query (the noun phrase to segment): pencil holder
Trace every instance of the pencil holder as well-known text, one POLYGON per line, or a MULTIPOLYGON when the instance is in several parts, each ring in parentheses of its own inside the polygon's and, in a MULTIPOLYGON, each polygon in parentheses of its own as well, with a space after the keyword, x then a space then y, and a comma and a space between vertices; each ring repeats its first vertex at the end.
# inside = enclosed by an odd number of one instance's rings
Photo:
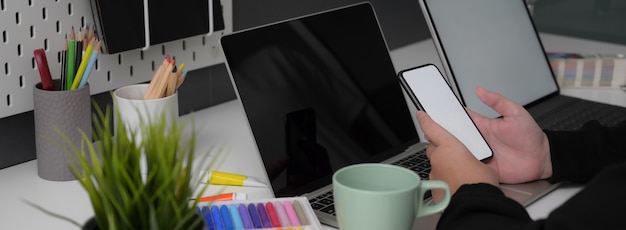
POLYGON ((142 134, 140 128, 140 122, 152 122, 161 118, 161 116, 165 116, 166 124, 169 124, 173 118, 177 119, 179 115, 178 101, 178 97, 176 92, 169 96, 157 99, 144 100, 143 97, 149 85, 147 84, 134 84, 116 89, 113 94, 115 107, 119 112, 119 117, 114 115, 114 123, 117 128, 117 122, 123 122, 127 130, 136 133, 136 139, 138 143, 142 141, 142 134))
MULTIPOLYGON (((33 90, 34 114, 35 129, 36 151, 38 175, 44 179, 54 181, 66 181, 76 179, 69 166, 71 163, 76 162, 76 156, 63 136, 66 136, 68 140, 76 146, 80 148, 82 139, 81 130, 91 141, 91 109, 90 90, 88 84, 81 88, 75 90, 61 91, 50 91, 42 89, 42 84, 38 83, 33 90)), ((61 84, 61 80, 53 80, 54 89, 59 89, 61 84)))

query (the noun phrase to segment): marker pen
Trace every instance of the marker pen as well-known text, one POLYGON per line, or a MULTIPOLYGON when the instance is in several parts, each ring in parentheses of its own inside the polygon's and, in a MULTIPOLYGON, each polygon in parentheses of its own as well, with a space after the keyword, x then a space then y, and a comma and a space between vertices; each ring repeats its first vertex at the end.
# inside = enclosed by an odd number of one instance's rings
POLYGON ((285 210, 283 206, 280 202, 273 202, 274 209, 276 210, 276 213, 280 222, 281 226, 286 227, 293 226, 289 219, 285 210))
POLYGON ((211 212, 208 207, 203 207, 201 213, 206 223, 208 230, 214 230, 215 228, 215 226, 212 219, 211 212))
POLYGON ((256 207, 259 215, 264 228, 271 228, 272 226, 272 222, 271 222, 265 207, 262 203, 258 203, 256 207))
POLYGON ((254 204, 250 203, 247 208, 251 218, 254 228, 263 228, 263 225, 261 219, 257 210, 254 204))
POLYGON ((291 202, 287 201, 284 201, 283 204, 285 208, 285 210, 290 221, 293 226, 300 226, 301 224, 291 202))
POLYGON ((234 225, 232 217, 231 217, 229 209, 227 205, 221 205, 219 211, 220 209, 220 213, 223 219, 224 228, 227 230, 234 230, 234 225))
POLYGON ((308 225, 310 224, 302 206, 297 200, 294 200, 292 204, 297 215, 302 226, 303 225, 308 225))
POLYGON ((212 206, 210 212, 211 210, 211 213, 216 230, 217 229, 223 230, 225 228, 224 226, 222 217, 221 217, 219 208, 216 206, 212 206))
POLYGON ((198 202, 207 202, 224 201, 243 200, 247 200, 247 195, 248 194, 244 193, 230 192, 232 193, 227 193, 210 196, 208 196, 202 197, 198 199, 198 202))
POLYGON ((242 219, 238 209, 236 205, 234 204, 230 204, 229 209, 233 224, 235 230, 243 230, 244 228, 242 219))
POLYGON ((259 178, 251 177, 246 176, 237 174, 218 171, 211 171, 206 177, 201 181, 208 181, 209 184, 220 185, 248 186, 251 187, 267 187, 267 184, 263 182, 259 178))
POLYGON ((237 207, 239 213, 243 224, 244 229, 253 229, 254 227, 251 220, 250 214, 244 204, 239 204, 237 207))
POLYGON ((275 227, 282 227, 282 226, 277 213, 275 209, 273 204, 271 202, 267 202, 265 205, 266 209, 267 209, 267 213, 271 222, 274 228, 275 227))

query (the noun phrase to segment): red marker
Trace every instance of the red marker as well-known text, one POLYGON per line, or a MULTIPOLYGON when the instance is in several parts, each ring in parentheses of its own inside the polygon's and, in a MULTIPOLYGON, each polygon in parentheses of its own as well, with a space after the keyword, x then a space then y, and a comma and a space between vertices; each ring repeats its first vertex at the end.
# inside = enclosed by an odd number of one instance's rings
POLYGON ((277 213, 275 209, 273 204, 271 202, 267 202, 265 205, 269 217, 273 227, 281 227, 281 224, 277 213))
POLYGON ((53 90, 53 84, 51 74, 48 65, 47 59, 45 53, 46 52, 42 49, 37 49, 33 51, 34 53, 35 60, 37 64, 39 71, 42 84, 42 88, 45 90, 53 90))

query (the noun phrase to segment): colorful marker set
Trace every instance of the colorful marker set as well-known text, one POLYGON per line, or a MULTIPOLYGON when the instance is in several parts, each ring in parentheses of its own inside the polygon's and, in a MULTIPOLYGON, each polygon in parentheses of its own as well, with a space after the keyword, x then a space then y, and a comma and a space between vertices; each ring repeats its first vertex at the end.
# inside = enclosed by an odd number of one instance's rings
POLYGON ((293 230, 316 230, 321 229, 321 225, 314 213, 308 201, 305 197, 295 197, 291 198, 278 198, 265 200, 249 201, 243 202, 239 201, 227 202, 216 202, 206 206, 198 205, 198 211, 203 217, 209 230, 238 230, 242 229, 293 230))

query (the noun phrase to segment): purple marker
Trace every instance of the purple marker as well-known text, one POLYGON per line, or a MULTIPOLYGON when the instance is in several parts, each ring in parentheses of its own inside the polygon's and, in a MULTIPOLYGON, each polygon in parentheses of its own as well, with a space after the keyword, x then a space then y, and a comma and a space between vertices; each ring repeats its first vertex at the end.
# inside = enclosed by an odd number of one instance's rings
POLYGON ((273 226, 270 220, 267 212, 266 209, 262 203, 258 203, 257 206, 257 210, 259 214, 263 227, 268 228, 272 228, 273 226))
POLYGON ((252 204, 252 203, 248 205, 248 212, 250 213, 250 217, 254 226, 254 228, 263 228, 263 225, 260 219, 260 217, 254 204, 252 204))
POLYGON ((250 218, 250 215, 244 204, 239 204, 238 209, 239 213, 243 223, 243 227, 246 229, 250 229, 254 228, 250 218))

